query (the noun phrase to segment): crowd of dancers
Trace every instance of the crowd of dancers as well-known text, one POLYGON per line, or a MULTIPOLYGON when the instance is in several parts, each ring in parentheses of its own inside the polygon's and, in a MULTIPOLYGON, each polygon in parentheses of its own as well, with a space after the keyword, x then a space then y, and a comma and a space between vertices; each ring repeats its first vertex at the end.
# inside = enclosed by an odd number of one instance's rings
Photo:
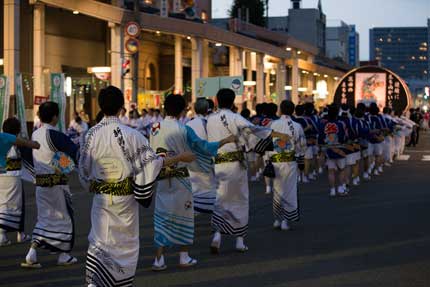
POLYGON ((312 103, 296 105, 286 99, 278 106, 274 104, 260 104, 256 106, 256 116, 245 110, 239 115, 234 109, 235 93, 229 89, 221 89, 216 96, 216 108, 212 100, 198 99, 194 104, 194 117, 187 117, 185 99, 179 95, 167 95, 164 104, 164 119, 157 111, 142 111, 142 116, 134 109, 126 116, 123 94, 118 88, 111 86, 100 91, 98 101, 101 111, 97 118, 97 124, 90 128, 79 115, 75 115, 67 136, 56 129, 60 111, 56 103, 46 102, 39 107, 38 115, 42 124, 32 133, 32 142, 19 139, 20 122, 13 117, 3 123, 2 145, 0 164, 3 168, 0 177, 0 247, 12 244, 7 233, 17 232, 17 242, 31 241, 29 250, 21 266, 25 268, 41 268, 37 253, 39 248, 46 248, 58 254, 58 265, 72 265, 79 261, 71 254, 75 237, 72 198, 68 183, 68 174, 75 168, 84 189, 94 194, 91 212, 91 227, 86 262, 86 285, 91 286, 132 286, 139 256, 139 205, 147 207, 154 205, 154 245, 156 249, 152 270, 161 271, 167 268, 165 253, 169 247, 179 246, 179 267, 190 267, 197 264, 197 259, 190 256, 190 249, 194 243, 195 216, 199 213, 210 213, 213 236, 210 249, 213 254, 220 253, 223 235, 235 236, 235 249, 240 253, 248 250, 245 240, 248 231, 249 211, 249 181, 265 180, 265 193, 273 195, 273 227, 285 231, 291 229, 292 222, 300 220, 297 185, 310 183, 327 170, 329 186, 328 196, 348 196, 352 187, 381 174, 386 166, 390 166, 395 158, 402 155, 406 140, 414 131, 416 124, 398 111, 385 107, 382 112, 374 102, 368 106, 359 103, 356 107, 329 105, 318 113, 312 103), (23 230, 24 214, 22 178, 34 182, 36 189, 37 221, 30 237, 23 230))

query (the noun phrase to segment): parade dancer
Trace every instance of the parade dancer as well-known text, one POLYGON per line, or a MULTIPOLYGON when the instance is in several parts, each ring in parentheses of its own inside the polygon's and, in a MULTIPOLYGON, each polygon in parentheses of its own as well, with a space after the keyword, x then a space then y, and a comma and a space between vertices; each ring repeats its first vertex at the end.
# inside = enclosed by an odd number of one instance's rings
MULTIPOLYGON (((370 180, 370 176, 368 170, 370 165, 369 160, 369 144, 368 140, 369 134, 369 125, 367 121, 364 117, 365 112, 365 108, 364 104, 358 104, 354 114, 354 118, 357 123, 355 134, 358 135, 358 144, 360 145, 360 149, 361 157, 363 165, 363 180, 370 180)), ((360 172, 360 162, 354 166, 353 174, 358 175, 360 172)), ((359 176, 355 178, 356 184, 360 184, 360 178, 359 176)))
POLYGON ((273 212, 275 220, 273 226, 282 230, 290 230, 289 222, 295 221, 299 221, 299 213, 297 188, 298 174, 298 163, 302 165, 306 147, 306 143, 304 133, 302 127, 290 118, 294 112, 294 104, 290 101, 284 100, 280 106, 282 117, 271 124, 271 128, 275 131, 280 133, 287 134, 290 138, 289 142, 282 141, 278 138, 273 138, 274 152, 265 152, 273 164, 275 172, 275 177, 273 180, 273 212))
MULTIPOLYGON (((31 237, 24 233, 25 206, 24 205, 24 190, 22 186, 21 175, 22 174, 23 162, 21 151, 31 156, 31 150, 26 147, 25 151, 23 147, 19 149, 17 146, 12 146, 7 152, 5 173, 0 173, 0 246, 6 246, 11 244, 11 242, 7 236, 7 232, 17 232, 17 243, 29 241, 31 237)), ((3 124, 3 131, 16 137, 21 132, 21 125, 19 120, 15 118, 8 118, 3 124)), ((4 146, 8 146, 5 142, 4 146)), ((3 150, 3 141, 2 143, 2 148, 3 150)), ((29 158, 27 161, 31 161, 29 158)))
POLYGON ((383 119, 379 113, 379 108, 376 103, 371 103, 369 110, 370 114, 369 118, 370 128, 370 134, 369 141, 371 148, 372 152, 373 152, 371 160, 372 163, 369 172, 370 175, 374 167, 374 175, 379 175, 384 171, 382 166, 384 161, 383 158, 383 147, 384 137, 383 133, 384 127, 383 119))
POLYGON ((247 234, 249 213, 249 194, 247 170, 242 146, 245 146, 248 151, 253 149, 259 153, 263 153, 268 147, 272 145, 272 140, 271 136, 278 137, 284 141, 289 141, 289 136, 275 132, 270 129, 253 125, 238 114, 231 111, 236 96, 233 90, 227 89, 220 89, 217 94, 217 98, 219 109, 217 112, 209 116, 207 128, 209 141, 218 141, 231 135, 238 137, 238 142, 228 144, 219 149, 218 153, 215 159, 215 173, 218 183, 216 200, 212 217, 212 226, 215 232, 211 245, 211 249, 212 253, 218 253, 221 242, 221 233, 236 236, 236 250, 243 252, 249 249, 244 242, 244 238, 247 234))
POLYGON ((383 109, 383 113, 382 118, 384 122, 385 129, 384 130, 384 138, 383 153, 383 157, 385 162, 385 166, 390 166, 393 162, 393 134, 395 126, 395 124, 391 115, 392 111, 390 107, 386 107, 383 109))
POLYGON ((330 190, 329 196, 334 197, 337 193, 341 196, 347 195, 345 178, 346 156, 343 148, 347 140, 344 124, 338 120, 339 108, 333 104, 328 107, 327 121, 322 121, 321 124, 319 138, 319 143, 326 155, 326 162, 328 169, 328 178, 330 190), (338 179, 337 183, 338 185, 336 191, 336 176, 338 179))
POLYGON ((75 231, 74 226, 73 211, 71 203, 71 195, 68 183, 67 175, 58 171, 53 164, 55 156, 60 152, 70 157, 66 157, 62 163, 70 161, 76 161, 78 147, 64 134, 58 131, 56 127, 59 120, 59 107, 57 103, 51 102, 46 102, 39 106, 39 116, 43 125, 33 133, 32 139, 38 141, 41 145, 40 150, 33 150, 33 158, 34 170, 36 177, 36 191, 37 221, 32 233, 32 243, 24 262, 20 265, 25 268, 39 268, 42 266, 38 262, 36 248, 41 247, 46 248, 53 252, 59 252, 57 265, 71 265, 76 263, 77 259, 70 254, 74 244, 75 231))
POLYGON ((186 106, 184 98, 180 95, 169 95, 164 102, 164 108, 167 116, 163 121, 153 124, 151 132, 150 145, 159 154, 176 155, 184 152, 191 151, 198 157, 195 162, 188 164, 182 164, 169 168, 163 169, 158 177, 154 216, 154 240, 157 250, 152 269, 156 271, 161 271, 167 268, 164 257, 165 247, 170 247, 176 245, 180 245, 179 267, 189 267, 197 264, 197 260, 189 256, 189 246, 193 244, 194 238, 194 221, 193 198, 191 183, 189 179, 189 170, 197 172, 212 172, 212 159, 216 154, 218 149, 224 145, 235 140, 234 136, 227 136, 219 141, 209 142, 198 137, 191 127, 181 124, 179 119, 186 106))
POLYGON ((339 116, 339 120, 344 124, 348 139, 349 140, 345 144, 344 152, 346 153, 346 157, 345 180, 347 189, 348 189, 352 177, 354 185, 358 185, 356 177, 360 176, 357 173, 357 168, 355 168, 355 174, 351 174, 355 166, 356 167, 359 160, 360 154, 360 150, 356 143, 356 139, 358 138, 357 127, 356 123, 351 114, 350 109, 347 104, 342 104, 340 110, 339 116))
POLYGON ((295 108, 295 114, 294 121, 300 124, 305 133, 306 141, 306 148, 304 156, 304 169, 303 173, 299 177, 303 183, 309 183, 311 179, 315 179, 311 173, 311 169, 314 156, 314 147, 316 143, 316 137, 313 131, 312 124, 309 119, 304 116, 305 110, 304 105, 297 105, 295 108))
MULTIPOLYGON (((194 211, 198 213, 212 213, 216 195, 216 187, 217 183, 214 172, 213 165, 208 173, 206 172, 189 170, 191 183, 193 192, 194 211)), ((195 102, 194 108, 196 115, 193 119, 189 121, 186 125, 193 129, 193 130, 198 137, 204 140, 208 140, 207 131, 207 117, 209 106, 208 101, 204 98, 200 98, 195 102)))
POLYGON ((139 202, 147 207, 151 203, 154 183, 163 165, 175 164, 179 161, 187 161, 195 159, 191 154, 181 154, 175 157, 165 158, 158 157, 150 148, 146 139, 140 132, 123 124, 118 117, 124 104, 123 94, 118 88, 110 86, 101 90, 98 99, 99 105, 104 115, 103 119, 95 126, 89 130, 80 156, 80 179, 83 185, 94 194, 91 212, 91 230, 88 237, 89 243, 86 265, 86 282, 90 287, 101 286, 132 286, 139 254, 139 202))

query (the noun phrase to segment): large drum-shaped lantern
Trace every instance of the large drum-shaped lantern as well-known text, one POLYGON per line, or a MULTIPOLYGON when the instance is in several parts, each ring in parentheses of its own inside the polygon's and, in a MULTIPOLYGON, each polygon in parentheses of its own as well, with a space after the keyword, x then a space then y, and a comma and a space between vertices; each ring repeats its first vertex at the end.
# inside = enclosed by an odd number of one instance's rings
POLYGON ((389 107, 396 111, 405 111, 411 103, 411 97, 409 89, 403 79, 390 70, 376 66, 365 66, 350 71, 340 80, 336 89, 334 97, 334 103, 339 104, 346 104, 353 106, 361 102, 367 105, 373 102, 376 102, 380 108, 389 107))

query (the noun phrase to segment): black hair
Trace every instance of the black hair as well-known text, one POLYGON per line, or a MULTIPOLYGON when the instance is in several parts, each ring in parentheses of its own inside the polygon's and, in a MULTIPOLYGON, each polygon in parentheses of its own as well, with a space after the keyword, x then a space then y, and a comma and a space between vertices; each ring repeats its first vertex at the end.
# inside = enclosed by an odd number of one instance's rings
POLYGON ((3 127, 2 125, 3 132, 15 135, 18 135, 21 131, 21 126, 20 122, 17 118, 13 117, 10 117, 3 122, 3 127))
POLYGON ((251 113, 249 109, 246 108, 242 110, 240 114, 241 114, 241 116, 247 119, 250 117, 251 113))
POLYGON ((297 105, 295 108, 295 114, 298 116, 303 116, 305 110, 303 105, 297 105))
POLYGON ((171 116, 176 117, 180 115, 185 109, 186 105, 185 99, 180 95, 176 94, 172 94, 167 96, 164 102, 164 109, 166 113, 167 116, 171 116))
POLYGON ((386 114, 390 114, 392 110, 390 109, 392 108, 386 107, 383 108, 383 113, 386 114))
POLYGON ((194 109, 196 113, 196 114, 205 115, 207 114, 209 109, 209 105, 208 101, 204 98, 198 98, 194 104, 194 109))
POLYGON ((304 106, 305 114, 308 116, 310 116, 314 114, 315 108, 313 103, 309 102, 307 103, 305 103, 304 106))
POLYGON ((40 119, 42 123, 50 123, 53 121, 54 117, 58 117, 59 115, 59 107, 57 103, 51 101, 47 101, 39 106, 39 109, 38 114, 40 119))
POLYGON ((363 103, 358 103, 356 108, 359 109, 363 110, 364 113, 366 110, 366 105, 363 103))
POLYGON ((357 107, 355 110, 354 114, 357 118, 361 118, 363 117, 365 113, 365 109, 357 107))
POLYGON ((101 111, 99 111, 96 116, 96 123, 98 123, 103 119, 104 115, 105 114, 101 111))
POLYGON ((231 109, 232 107, 236 96, 233 90, 226 88, 224 88, 219 90, 216 96, 217 97, 218 105, 221 108, 231 109))
POLYGON ((213 111, 215 107, 215 104, 213 100, 211 99, 207 99, 207 101, 209 105, 209 111, 213 111))
POLYGON ((287 115, 289 116, 293 115, 295 108, 295 106, 293 102, 288 100, 283 100, 280 105, 280 110, 283 115, 287 115))
POLYGON ((262 115, 267 115, 268 111, 267 112, 268 108, 268 103, 263 103, 261 104, 262 108, 261 107, 262 111, 262 115))
POLYGON ((255 107, 257 116, 261 116, 264 112, 264 108, 263 104, 257 104, 255 107))
POLYGON ((124 104, 124 98, 123 94, 119 88, 113 86, 109 86, 99 91, 100 92, 98 98, 98 103, 103 113, 108 116, 113 116, 117 115, 119 111, 123 108, 124 104))
POLYGON ((337 105, 333 104, 332 104, 328 106, 328 119, 331 120, 337 120, 339 111, 339 107, 337 105))
POLYGON ((267 106, 266 115, 271 118, 276 117, 277 109, 278 111, 278 106, 274 103, 268 103, 267 106))
POLYGON ((369 109, 370 114, 373 115, 377 115, 379 112, 379 108, 376 103, 371 103, 369 109))

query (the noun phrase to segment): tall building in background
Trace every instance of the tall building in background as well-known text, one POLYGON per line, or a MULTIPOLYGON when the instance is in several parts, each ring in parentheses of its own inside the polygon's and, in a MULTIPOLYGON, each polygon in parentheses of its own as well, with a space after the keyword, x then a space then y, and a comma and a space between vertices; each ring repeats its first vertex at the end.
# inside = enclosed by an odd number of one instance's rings
POLYGON ((424 88, 429 85, 430 63, 430 56, 429 52, 430 40, 430 18, 427 27, 392 27, 376 28, 370 29, 369 35, 370 39, 369 43, 370 47, 370 60, 375 60, 379 61, 381 66, 389 69, 393 71, 403 78, 407 83, 414 98, 415 106, 423 106, 429 104, 422 99, 424 92, 424 88))
POLYGON ((370 60, 378 60, 381 64, 381 66, 391 69, 405 79, 410 79, 427 80, 429 72, 429 27, 385 27, 383 28, 376 28, 370 29, 370 60))
POLYGON ((334 23, 330 23, 326 30, 326 53, 327 57, 347 63, 352 66, 358 66, 360 61, 359 60, 359 35, 355 28, 355 25, 349 25, 342 21, 337 21, 334 23))
MULTIPOLYGON (((288 29, 288 33, 292 36, 300 40, 308 43, 314 46, 319 48, 321 55, 325 55, 326 49, 326 15, 323 13, 322 8, 321 0, 318 1, 318 8, 301 8, 301 0, 292 0, 292 8, 288 12, 288 18, 287 23, 288 29)), ((270 26, 270 20, 269 23, 270 26)))

